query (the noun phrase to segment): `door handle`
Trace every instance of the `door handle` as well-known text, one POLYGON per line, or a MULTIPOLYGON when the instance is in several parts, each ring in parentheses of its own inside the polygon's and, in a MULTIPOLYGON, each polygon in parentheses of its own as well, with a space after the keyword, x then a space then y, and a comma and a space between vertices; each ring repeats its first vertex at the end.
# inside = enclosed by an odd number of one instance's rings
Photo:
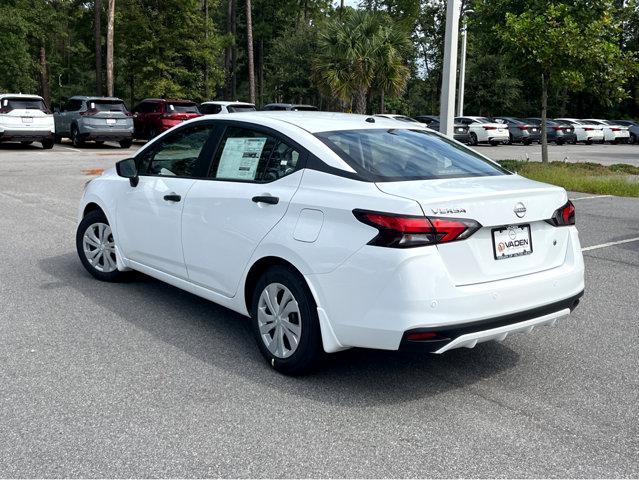
POLYGON ((181 200, 181 196, 176 194, 168 194, 163 197, 165 201, 178 202, 182 201, 181 200))
POLYGON ((254 196, 252 199, 253 202, 258 203, 264 203, 273 205, 278 204, 279 200, 279 197, 269 196, 271 195, 267 195, 263 196, 254 196))

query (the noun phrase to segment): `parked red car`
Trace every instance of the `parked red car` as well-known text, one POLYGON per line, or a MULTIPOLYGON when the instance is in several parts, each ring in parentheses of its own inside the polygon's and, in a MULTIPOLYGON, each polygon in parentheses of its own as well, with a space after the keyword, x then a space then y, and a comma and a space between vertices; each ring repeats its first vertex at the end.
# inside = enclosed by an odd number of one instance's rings
POLYGON ((161 133, 186 120, 201 116, 196 103, 188 100, 146 99, 135 106, 133 110, 134 116, 135 138, 140 139, 151 139, 161 133))

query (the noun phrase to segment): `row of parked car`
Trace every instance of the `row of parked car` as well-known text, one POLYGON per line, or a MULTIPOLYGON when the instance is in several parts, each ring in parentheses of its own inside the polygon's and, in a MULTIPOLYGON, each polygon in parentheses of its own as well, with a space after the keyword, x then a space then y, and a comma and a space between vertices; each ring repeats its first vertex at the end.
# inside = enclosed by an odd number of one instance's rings
MULTIPOLYGON (((519 144, 528 145, 541 140, 541 129, 542 119, 537 117, 526 118, 465 116, 455 118, 454 135, 456 140, 472 145, 487 143, 495 146, 501 144, 519 144)), ((608 142, 613 144, 622 143, 637 143, 639 139, 639 123, 627 120, 582 119, 569 118, 546 119, 547 141, 556 143, 557 145, 583 143, 587 144, 608 142)), ((400 115, 385 114, 381 116, 407 122, 418 122, 426 125, 430 128, 438 130, 440 125, 438 116, 430 115, 410 117, 400 115)))
MULTIPOLYGON (((122 148, 130 148, 134 139, 150 139, 186 120, 207 114, 232 113, 257 110, 252 103, 212 101, 200 104, 187 100, 146 99, 137 104, 132 111, 128 110, 123 100, 113 97, 73 96, 60 107, 51 112, 42 97, 22 94, 0 94, 0 141, 14 141, 28 144, 39 141, 46 150, 64 138, 69 138, 75 147, 79 147, 89 140, 99 144, 107 141, 118 142, 122 148)), ((318 110, 310 105, 282 104, 267 104, 262 110, 318 110)))
MULTIPOLYGON (((117 142, 124 148, 129 148, 134 139, 151 139, 181 122, 203 115, 256 111, 255 104, 243 102, 211 101, 199 104, 189 100, 145 99, 129 111, 121 99, 113 97, 74 96, 52 113, 42 98, 34 95, 12 94, 0 94, 0 141, 19 141, 25 144, 41 142, 44 149, 52 148, 55 142, 68 137, 77 148, 89 140, 98 143, 109 141, 117 142)), ((541 118, 532 118, 464 116, 455 118, 454 139, 470 145, 485 143, 493 145, 520 143, 526 145, 541 141, 541 118)), ((559 145, 569 143, 637 143, 639 136, 639 123, 628 120, 557 118, 546 122, 548 140, 559 145)), ((405 122, 416 122, 439 131, 439 117, 434 115, 410 116, 383 114, 377 115, 405 122)), ((298 104, 274 103, 265 106, 261 110, 317 111, 317 106, 298 104)))

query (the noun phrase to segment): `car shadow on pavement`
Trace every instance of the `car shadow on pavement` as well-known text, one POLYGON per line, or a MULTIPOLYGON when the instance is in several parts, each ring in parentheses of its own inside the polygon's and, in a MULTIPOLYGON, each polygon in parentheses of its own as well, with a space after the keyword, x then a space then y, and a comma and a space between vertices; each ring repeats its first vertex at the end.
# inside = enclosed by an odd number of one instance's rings
POLYGON ((453 350, 441 356, 425 353, 380 351, 361 349, 354 349, 327 356, 314 371, 303 377, 286 377, 272 370, 262 358, 253 338, 247 318, 218 305, 142 274, 134 273, 128 282, 117 284, 104 283, 93 279, 83 268, 74 253, 41 259, 39 263, 40 268, 56 280, 39 286, 42 290, 60 288, 75 290, 82 298, 77 302, 86 303, 107 311, 152 335, 160 341, 177 348, 198 360, 278 391, 336 405, 364 406, 400 403, 433 396, 459 388, 463 388, 516 366, 520 355, 504 344, 494 342, 480 344, 476 348, 453 350))

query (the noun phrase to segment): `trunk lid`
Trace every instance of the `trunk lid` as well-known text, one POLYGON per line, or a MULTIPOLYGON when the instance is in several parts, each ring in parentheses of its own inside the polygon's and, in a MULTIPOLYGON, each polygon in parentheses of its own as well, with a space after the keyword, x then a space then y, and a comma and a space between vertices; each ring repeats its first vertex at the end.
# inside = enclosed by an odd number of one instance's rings
POLYGON ((459 286, 500 280, 542 271, 558 267, 564 262, 569 240, 568 229, 551 226, 545 220, 550 219, 555 211, 567 202, 565 189, 529 180, 517 175, 377 183, 378 188, 385 193, 415 200, 420 204, 426 216, 474 219, 483 227, 466 240, 436 245, 453 283, 459 286), (493 229, 513 225, 529 225, 532 252, 526 255, 496 260, 495 255, 496 247, 493 240, 493 229), (515 211, 522 215, 520 203, 526 208, 521 218, 515 211))

